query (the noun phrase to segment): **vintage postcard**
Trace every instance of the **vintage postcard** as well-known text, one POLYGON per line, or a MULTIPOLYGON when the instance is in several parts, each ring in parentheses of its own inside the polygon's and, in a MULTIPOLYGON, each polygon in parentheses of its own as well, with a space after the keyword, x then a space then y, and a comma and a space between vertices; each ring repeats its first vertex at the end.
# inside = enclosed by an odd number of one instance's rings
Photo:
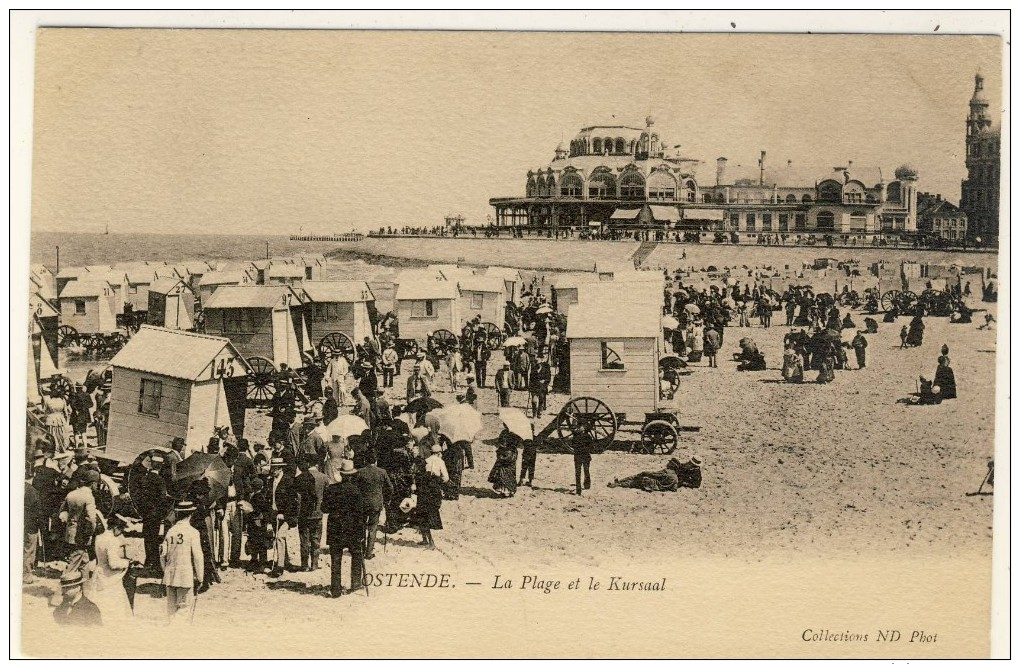
POLYGON ((12 247, 15 302, 27 296, 27 345, 15 340, 12 413, 27 405, 25 447, 12 445, 13 526, 23 564, 12 613, 21 653, 32 657, 613 658, 985 658, 1010 654, 1002 627, 1008 535, 1008 186, 1008 73, 1003 60, 1009 15, 864 16, 851 35, 836 25, 762 25, 721 15, 665 13, 645 32, 573 19, 580 32, 524 31, 520 15, 460 17, 471 30, 351 30, 359 19, 311 30, 269 19, 160 27, 100 13, 85 28, 43 21, 13 71, 29 83, 22 163, 24 247, 12 247))

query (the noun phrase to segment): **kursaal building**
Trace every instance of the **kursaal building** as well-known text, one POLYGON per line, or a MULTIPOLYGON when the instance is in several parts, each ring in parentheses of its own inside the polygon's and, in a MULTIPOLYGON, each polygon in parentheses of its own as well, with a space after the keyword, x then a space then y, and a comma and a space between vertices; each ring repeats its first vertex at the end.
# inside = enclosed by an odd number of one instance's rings
POLYGON ((791 162, 775 167, 769 166, 763 150, 755 168, 729 165, 727 157, 717 158, 714 177, 699 176, 701 161, 683 156, 656 132, 654 118, 647 117, 644 128, 605 125, 582 128, 566 148, 562 143, 555 150, 554 159, 547 165, 527 173, 524 197, 491 198, 498 226, 524 226, 550 230, 563 227, 601 229, 665 229, 726 232, 744 234, 743 241, 754 241, 758 234, 785 234, 791 236, 911 236, 917 233, 917 171, 906 164, 889 173, 848 163, 817 174, 795 168, 791 162))

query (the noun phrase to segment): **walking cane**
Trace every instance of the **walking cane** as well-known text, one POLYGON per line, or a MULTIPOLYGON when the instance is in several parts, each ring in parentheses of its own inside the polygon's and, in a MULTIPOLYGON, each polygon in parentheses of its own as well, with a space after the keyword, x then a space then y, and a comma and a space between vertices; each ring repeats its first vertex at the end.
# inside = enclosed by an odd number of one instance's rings
POLYGON ((988 481, 991 477, 993 472, 994 466, 992 462, 989 462, 988 470, 980 486, 975 495, 981 495, 984 486, 988 481))

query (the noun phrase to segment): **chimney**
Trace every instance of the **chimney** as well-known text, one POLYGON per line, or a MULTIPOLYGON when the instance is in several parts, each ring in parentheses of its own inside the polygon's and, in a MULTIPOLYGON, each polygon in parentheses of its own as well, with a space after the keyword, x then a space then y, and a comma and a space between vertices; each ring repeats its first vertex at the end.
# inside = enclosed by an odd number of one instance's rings
POLYGON ((760 172, 759 182, 759 186, 764 186, 764 177, 765 163, 766 151, 762 150, 760 154, 759 164, 760 172))
POLYGON ((717 159, 716 180, 716 186, 720 186, 725 178, 725 173, 727 161, 727 158, 721 157, 717 159))

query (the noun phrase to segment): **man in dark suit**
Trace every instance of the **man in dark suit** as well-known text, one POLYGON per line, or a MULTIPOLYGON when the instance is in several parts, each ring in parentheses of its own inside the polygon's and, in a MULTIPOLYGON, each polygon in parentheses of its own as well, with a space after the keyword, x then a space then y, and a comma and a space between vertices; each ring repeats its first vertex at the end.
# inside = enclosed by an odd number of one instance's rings
POLYGON ((531 399, 532 411, 534 417, 539 417, 544 413, 546 406, 546 397, 549 384, 551 381, 551 370, 546 356, 540 356, 532 366, 528 382, 531 399))
POLYGON ((325 400, 323 405, 322 416, 323 423, 327 425, 329 424, 339 416, 339 405, 331 387, 327 387, 325 390, 325 400))
POLYGON ((505 362, 502 367, 496 372, 495 379, 495 387, 497 391, 499 403, 499 407, 509 407, 513 386, 513 382, 512 375, 509 363, 505 362))
POLYGON ((297 460, 300 472, 294 480, 295 490, 299 498, 299 506, 298 525, 300 540, 301 571, 318 569, 319 550, 321 542, 322 522, 321 500, 328 479, 317 468, 318 458, 314 455, 303 455, 297 460))
POLYGON ((472 351, 471 360, 474 366, 475 376, 475 380, 479 388, 484 388, 487 376, 487 366, 488 362, 491 357, 491 351, 487 348, 485 332, 481 332, 475 339, 475 345, 472 351))
POLYGON ((581 422, 572 433, 571 444, 573 449, 576 495, 582 495, 582 490, 591 488, 590 470, 591 454, 595 443, 590 424, 581 422), (582 473, 584 477, 582 485, 582 473))
POLYGON ((53 615, 55 620, 59 625, 76 627, 89 626, 102 626, 100 609, 83 595, 84 578, 81 571, 73 571, 62 576, 60 581, 62 596, 62 603, 54 609, 53 615))
POLYGON ((375 454, 369 453, 366 465, 357 470, 357 478, 367 511, 367 533, 365 555, 365 559, 372 559, 376 534, 379 527, 381 513, 385 504, 389 501, 393 491, 393 484, 386 471, 376 465, 375 454))
POLYGON ((138 482, 134 502, 142 519, 142 531, 145 553, 145 566, 158 569, 160 557, 159 549, 161 541, 161 527, 170 507, 164 479, 161 472, 163 468, 163 456, 153 454, 143 459, 142 466, 145 472, 138 482))
POLYGON ((357 473, 351 460, 344 458, 339 471, 340 481, 326 487, 323 494, 322 511, 328 514, 327 527, 327 544, 330 548, 331 562, 331 593, 334 598, 342 595, 341 563, 344 549, 349 550, 352 558, 351 569, 351 593, 363 587, 364 569, 363 551, 367 516, 365 501, 356 478, 357 473))

